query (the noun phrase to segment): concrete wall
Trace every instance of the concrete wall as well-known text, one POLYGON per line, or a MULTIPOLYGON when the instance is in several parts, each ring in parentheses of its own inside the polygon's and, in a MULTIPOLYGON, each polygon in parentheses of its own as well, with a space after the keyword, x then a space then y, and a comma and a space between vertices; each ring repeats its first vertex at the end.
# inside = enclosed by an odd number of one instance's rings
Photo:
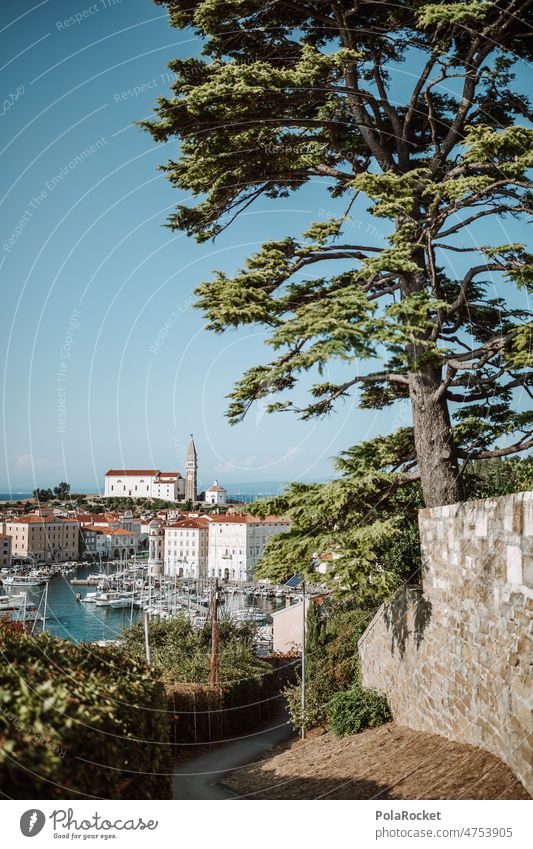
POLYGON ((392 602, 381 607, 359 642, 363 683, 387 695, 395 721, 412 728, 433 732, 457 741, 470 743, 490 751, 506 762, 533 796, 533 491, 420 511, 419 521, 424 562, 422 590, 406 589, 397 594, 392 602))
MULTIPOLYGON (((301 652, 302 647, 303 617, 302 601, 286 606, 286 607, 272 613, 273 627, 273 650, 274 654, 280 653, 301 652)), ((307 616, 310 601, 306 599, 305 606, 305 618, 307 616)))

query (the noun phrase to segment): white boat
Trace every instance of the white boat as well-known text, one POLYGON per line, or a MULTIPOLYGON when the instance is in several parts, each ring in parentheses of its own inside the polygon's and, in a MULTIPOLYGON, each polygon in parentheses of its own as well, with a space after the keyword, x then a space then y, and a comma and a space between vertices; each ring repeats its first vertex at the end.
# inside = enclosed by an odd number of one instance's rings
POLYGON ((113 608, 124 608, 129 607, 133 604, 131 598, 123 597, 122 598, 118 598, 110 602, 110 606, 113 608))
POLYGON ((14 576, 10 577, 3 578, 3 582, 6 586, 21 587, 36 587, 44 585, 47 582, 41 578, 34 578, 23 576, 14 576))
POLYGON ((26 597, 26 593, 18 593, 20 594, 6 595, 0 596, 0 610, 11 610, 21 608, 23 608, 26 597))
POLYGON ((95 603, 96 599, 99 594, 98 592, 89 592, 79 600, 82 602, 85 603, 95 603))
POLYGON ((268 619, 268 615, 265 611, 255 608, 247 608, 228 612, 231 618, 232 617, 238 621, 246 621, 261 622, 268 619))
MULTIPOLYGON (((122 592, 114 591, 107 592, 102 592, 98 593, 95 600, 96 606, 103 607, 108 607, 112 606, 112 603, 119 600, 124 600, 124 595, 122 592)), ((131 604, 131 600, 126 599, 127 605, 131 604)))

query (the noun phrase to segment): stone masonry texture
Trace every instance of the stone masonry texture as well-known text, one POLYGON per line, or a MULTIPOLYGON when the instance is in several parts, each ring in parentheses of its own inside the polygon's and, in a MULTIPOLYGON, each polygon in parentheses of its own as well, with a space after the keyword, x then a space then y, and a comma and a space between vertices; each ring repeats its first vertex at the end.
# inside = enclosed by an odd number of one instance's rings
POLYGON ((505 762, 533 796, 533 492, 524 492, 506 496, 421 510, 419 516, 423 564, 422 587, 401 589, 389 604, 383 604, 361 638, 359 648, 363 685, 386 694, 395 722, 408 727, 439 734, 449 739, 469 743, 491 752, 505 762))

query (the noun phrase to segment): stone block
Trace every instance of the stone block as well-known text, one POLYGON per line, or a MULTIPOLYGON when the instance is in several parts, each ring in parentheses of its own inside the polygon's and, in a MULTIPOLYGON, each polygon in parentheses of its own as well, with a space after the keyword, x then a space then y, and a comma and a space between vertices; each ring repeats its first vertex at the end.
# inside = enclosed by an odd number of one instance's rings
POLYGON ((512 545, 508 545, 506 551, 506 575, 508 583, 515 584, 522 584, 522 552, 519 546, 512 545))

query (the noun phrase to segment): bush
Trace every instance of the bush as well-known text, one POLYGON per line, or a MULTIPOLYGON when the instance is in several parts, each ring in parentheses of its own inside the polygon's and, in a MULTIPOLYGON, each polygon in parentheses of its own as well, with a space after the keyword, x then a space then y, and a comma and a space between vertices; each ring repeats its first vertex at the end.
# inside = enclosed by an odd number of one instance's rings
POLYGON ((334 694, 348 690, 358 678, 358 640, 373 614, 373 609, 367 610, 352 607, 349 603, 335 601, 329 598, 322 604, 310 604, 307 619, 306 664, 306 695, 305 716, 302 717, 300 698, 300 681, 294 686, 287 688, 286 693, 291 721, 295 728, 301 728, 303 718, 306 729, 327 724, 329 703, 334 694))
POLYGON ((346 736, 355 734, 366 728, 379 726, 387 722, 391 719, 390 711, 385 697, 374 690, 364 689, 358 683, 349 690, 335 694, 329 703, 328 712, 329 727, 338 736, 346 736))
MULTIPOLYGON (((171 685, 178 683, 207 683, 209 672, 211 648, 211 625, 207 624, 201 628, 194 628, 186 616, 181 614, 169 620, 150 622, 150 641, 153 666, 165 682, 171 685)), ((249 622, 238 623, 230 619, 222 619, 219 629, 219 681, 224 686, 253 678, 260 679, 261 675, 269 671, 271 667, 255 655, 253 643, 256 628, 249 622)), ((142 621, 123 632, 124 649, 131 657, 140 660, 144 657, 144 627, 142 621)))
MULTIPOLYGON (((219 628, 219 686, 207 685, 209 673, 211 648, 211 625, 194 629, 186 615, 177 615, 174 619, 150 623, 150 643, 154 669, 165 685, 172 724, 172 741, 178 746, 177 755, 186 744, 211 741, 257 729, 278 710, 281 704, 281 692, 288 679, 294 680, 293 667, 278 669, 274 662, 258 659, 252 646, 256 627, 247 622, 240 623, 228 618, 221 620, 219 628)), ((123 633, 125 652, 135 660, 144 657, 144 630, 141 622, 123 633)))
POLYGON ((163 684, 153 678, 144 664, 125 657, 115 648, 72 644, 45 634, 33 638, 11 623, 0 626, 0 648, 3 662, 0 672, 0 791, 8 797, 20 799, 62 799, 92 797, 111 799, 148 799, 171 798, 171 778, 172 764, 169 720, 163 684))

